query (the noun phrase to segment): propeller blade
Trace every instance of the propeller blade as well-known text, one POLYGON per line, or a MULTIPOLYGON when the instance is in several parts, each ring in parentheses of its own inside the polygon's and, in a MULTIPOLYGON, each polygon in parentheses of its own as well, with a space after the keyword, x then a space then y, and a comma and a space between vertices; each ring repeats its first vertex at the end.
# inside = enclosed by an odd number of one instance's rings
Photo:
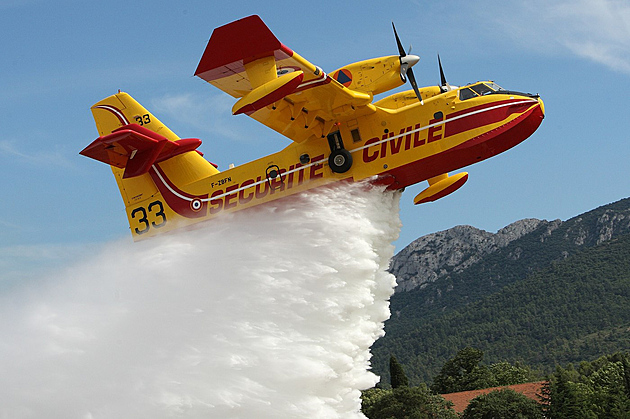
POLYGON ((448 83, 445 77, 439 54, 438 55, 438 61, 440 73, 441 81, 441 86, 448 86, 448 83))
POLYGON ((398 48, 400 58, 406 56, 406 54, 403 46, 398 35, 393 22, 392 21, 392 25, 394 32, 398 48))
POLYGON ((400 75, 401 79, 405 84, 407 81, 407 77, 406 75, 409 67, 408 64, 403 62, 400 67, 400 75))
MULTIPOLYGON (((424 104, 411 67, 419 61, 419 57, 414 55, 408 55, 405 51, 401 41, 397 33, 394 23, 392 21, 392 25, 396 40, 399 53, 400 67, 400 77, 403 82, 409 81, 417 97, 422 105, 424 104)), ((411 45, 408 51, 411 52, 411 45)))
POLYGON ((421 104, 422 105, 424 104, 417 84, 415 77, 411 68, 409 68, 406 74, 409 81, 415 93, 421 104))

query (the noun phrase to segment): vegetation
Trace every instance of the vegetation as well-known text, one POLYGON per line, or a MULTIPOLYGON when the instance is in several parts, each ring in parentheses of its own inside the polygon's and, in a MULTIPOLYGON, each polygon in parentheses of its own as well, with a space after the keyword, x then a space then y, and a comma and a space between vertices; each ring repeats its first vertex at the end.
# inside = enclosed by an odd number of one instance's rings
POLYGON ((408 292, 397 293, 392 299, 392 312, 401 313, 387 324, 390 329, 403 328, 419 319, 424 321, 434 316, 439 317, 444 313, 461 306, 484 298, 491 294, 499 291, 505 286, 521 280, 532 274, 548 267, 555 261, 561 260, 586 249, 601 244, 601 231, 606 220, 610 220, 608 235, 608 239, 614 239, 630 234, 630 223, 610 221, 619 215, 622 220, 630 215, 630 197, 570 219, 551 232, 549 225, 542 225, 533 231, 512 242, 506 247, 487 256, 480 262, 458 273, 452 271, 448 277, 426 285, 425 287, 408 292))
POLYGON ((425 384, 415 387, 408 387, 408 378, 393 354, 390 358, 390 365, 391 389, 374 388, 364 391, 362 395, 362 412, 370 419, 459 419, 457 415, 452 408, 452 403, 448 402, 442 397, 431 392, 425 384))
POLYGON ((544 231, 545 227, 524 236, 461 272, 451 272, 445 277, 420 289, 394 295, 391 302, 393 317, 386 324, 386 336, 373 347, 375 372, 392 385, 392 389, 374 388, 363 393, 363 410, 368 418, 461 418, 630 419, 630 356, 627 352, 630 336, 630 199, 626 199, 582 215, 566 222, 552 232, 544 231), (494 391, 474 399, 463 414, 458 417, 440 394, 494 387, 540 380, 547 375, 538 403, 512 391, 494 391))
POLYGON ((540 419, 543 417, 541 407, 536 401, 532 400, 521 394, 509 389, 502 389, 493 391, 487 394, 478 396, 472 400, 461 416, 462 419, 540 419))
POLYGON ((554 373, 548 377, 548 383, 544 386, 538 402, 512 390, 500 389, 474 398, 460 417, 455 413, 450 402, 446 401, 438 392, 453 392, 475 390, 495 386, 497 377, 511 377, 517 381, 531 375, 531 368, 524 366, 512 366, 506 362, 501 362, 485 368, 481 363, 483 352, 473 348, 464 348, 452 359, 446 362, 429 389, 425 383, 415 387, 401 386, 390 389, 375 388, 362 392, 362 411, 370 419, 396 419, 400 418, 419 419, 484 419, 489 418, 504 419, 630 419, 630 355, 623 353, 603 356, 593 361, 581 361, 576 368, 571 363, 565 368, 557 366, 554 373), (452 387, 441 387, 446 383, 452 387))
POLYGON ((401 387, 407 387, 409 383, 408 384, 408 379, 404 372, 404 370, 395 357, 396 356, 390 355, 390 380, 392 388, 395 389, 401 387))
POLYGON ((442 397, 431 392, 425 385, 414 387, 408 387, 404 386, 389 390, 379 389, 371 389, 364 392, 362 410, 365 415, 370 419, 458 419, 458 416, 452 408, 452 404, 448 402, 442 397))
POLYGON ((459 351, 456 356, 445 363, 438 374, 433 380, 432 391, 439 394, 445 394, 478 389, 536 381, 539 377, 530 368, 519 365, 512 365, 507 362, 502 362, 488 366, 482 365, 483 351, 468 347, 459 351))
POLYGON ((601 357, 592 362, 581 361, 576 369, 571 363, 566 369, 558 366, 552 375, 541 399, 544 407, 545 416, 550 419, 578 418, 609 419, 630 419, 630 355, 619 353, 612 355, 601 357))
POLYGON ((443 313, 439 317, 435 314, 421 322, 407 323, 404 330, 386 324, 386 336, 375 344, 375 370, 379 375, 388 377, 382 366, 382 351, 399 354, 399 361, 403 364, 412 384, 427 382, 438 372, 440 367, 461 348, 469 346, 483 350, 488 360, 495 363, 502 360, 519 361, 551 373, 555 365, 595 358, 603 354, 626 349, 630 334, 630 235, 626 235, 553 263, 549 267, 477 301, 443 313))

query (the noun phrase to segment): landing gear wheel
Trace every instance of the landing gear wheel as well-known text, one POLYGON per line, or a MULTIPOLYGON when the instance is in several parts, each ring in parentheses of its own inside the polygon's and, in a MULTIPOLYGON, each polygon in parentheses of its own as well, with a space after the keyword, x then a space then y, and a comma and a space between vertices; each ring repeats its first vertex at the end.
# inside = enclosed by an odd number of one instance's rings
POLYGON ((331 152, 328 161, 330 167, 333 172, 338 173, 344 173, 348 171, 352 165, 352 157, 349 151, 345 149, 339 149, 331 152))

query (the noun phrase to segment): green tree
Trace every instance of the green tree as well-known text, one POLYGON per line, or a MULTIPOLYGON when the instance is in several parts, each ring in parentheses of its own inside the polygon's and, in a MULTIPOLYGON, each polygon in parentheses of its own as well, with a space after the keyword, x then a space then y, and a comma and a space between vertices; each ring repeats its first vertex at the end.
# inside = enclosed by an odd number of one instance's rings
POLYGON ((452 408, 452 404, 440 396, 431 393, 425 385, 417 387, 408 387, 404 386, 389 390, 381 390, 367 396, 372 402, 366 403, 365 397, 362 409, 363 413, 370 419, 458 419, 458 416, 452 408))
POLYGON ((463 412, 462 419, 542 419, 542 412, 541 408, 537 402, 528 398, 522 394, 509 389, 502 389, 493 391, 487 394, 478 396, 471 401, 468 406, 463 412))
POLYGON ((390 357, 389 370, 390 368, 390 382, 393 389, 403 386, 407 386, 409 385, 407 376, 406 376, 402 367, 393 354, 390 357))
POLYGON ((552 378, 550 386, 550 403, 547 409, 549 419, 590 418, 598 418, 589 407, 590 392, 588 387, 582 384, 571 381, 571 377, 576 375, 572 369, 565 370, 558 366, 552 378))
POLYGON ((489 369, 496 381, 498 386, 502 386, 525 383, 535 381, 538 379, 537 374, 528 367, 520 364, 518 362, 514 365, 507 362, 500 362, 495 364, 490 365, 489 369))
POLYGON ((598 417, 615 418, 630 418, 630 400, 626 393, 623 361, 609 362, 605 364, 588 377, 585 381, 591 392, 591 410, 596 413, 598 417))
POLYGON ((483 358, 483 352, 477 349, 466 347, 458 352, 455 357, 447 361, 441 369, 439 374, 435 377, 431 389, 436 393, 443 394, 491 387, 497 385, 497 382, 489 368, 479 364, 483 358))
POLYGON ((628 398, 630 398, 630 360, 628 356, 627 355, 619 354, 620 359, 621 357, 621 361, 623 372, 623 381, 624 385, 625 393, 628 398))
POLYGON ((374 405, 379 401, 379 399, 388 394, 392 391, 376 387, 375 387, 362 391, 361 397, 362 405, 362 410, 363 412, 372 410, 374 405))
POLYGON ((551 419, 561 419, 577 417, 581 418, 630 419, 630 397, 628 397, 626 382, 628 377, 628 355, 618 353, 601 357, 591 362, 581 361, 577 370, 570 364, 565 369, 559 366, 551 377, 547 390, 543 392, 546 416, 551 419))
POLYGON ((551 418, 550 406, 551 404, 551 385, 549 377, 547 377, 540 390, 540 394, 538 394, 539 404, 543 413, 543 417, 548 419, 551 418))

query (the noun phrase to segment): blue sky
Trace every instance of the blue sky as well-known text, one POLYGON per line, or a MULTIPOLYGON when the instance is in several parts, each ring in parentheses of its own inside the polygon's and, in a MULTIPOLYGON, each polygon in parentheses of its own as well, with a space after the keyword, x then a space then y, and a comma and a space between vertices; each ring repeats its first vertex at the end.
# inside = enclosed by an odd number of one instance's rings
POLYGON ((273 2, 241 1, 223 2, 218 6, 206 1, 157 2, 117 1, 105 2, 22 0, 0 0, 0 37, 2 45, 0 64, 0 154, 2 199, 0 205, 0 270, 14 276, 35 266, 57 265, 109 241, 130 237, 123 204, 108 166, 77 155, 80 150, 98 136, 88 107, 120 89, 130 93, 182 137, 201 137, 204 155, 224 168, 230 163, 240 164, 284 148, 290 141, 245 116, 231 116, 232 98, 192 75, 214 27, 258 13, 282 42, 328 72, 352 62, 397 52, 390 21, 394 21, 403 42, 422 58, 414 70, 420 86, 439 83, 436 55, 439 51, 449 83, 457 85, 489 78, 508 89, 539 93, 546 104, 546 119, 534 136, 510 151, 468 168, 470 179, 461 190, 435 203, 414 207, 413 198, 425 185, 409 188, 401 199, 402 232, 396 245, 399 250, 419 236, 466 223, 492 232, 521 218, 567 219, 574 215, 630 195, 627 96, 630 91, 630 5, 626 1, 594 0, 509 2, 492 0, 469 2, 444 1, 438 2, 407 1, 371 3, 360 1, 300 3, 279 0, 273 2))

